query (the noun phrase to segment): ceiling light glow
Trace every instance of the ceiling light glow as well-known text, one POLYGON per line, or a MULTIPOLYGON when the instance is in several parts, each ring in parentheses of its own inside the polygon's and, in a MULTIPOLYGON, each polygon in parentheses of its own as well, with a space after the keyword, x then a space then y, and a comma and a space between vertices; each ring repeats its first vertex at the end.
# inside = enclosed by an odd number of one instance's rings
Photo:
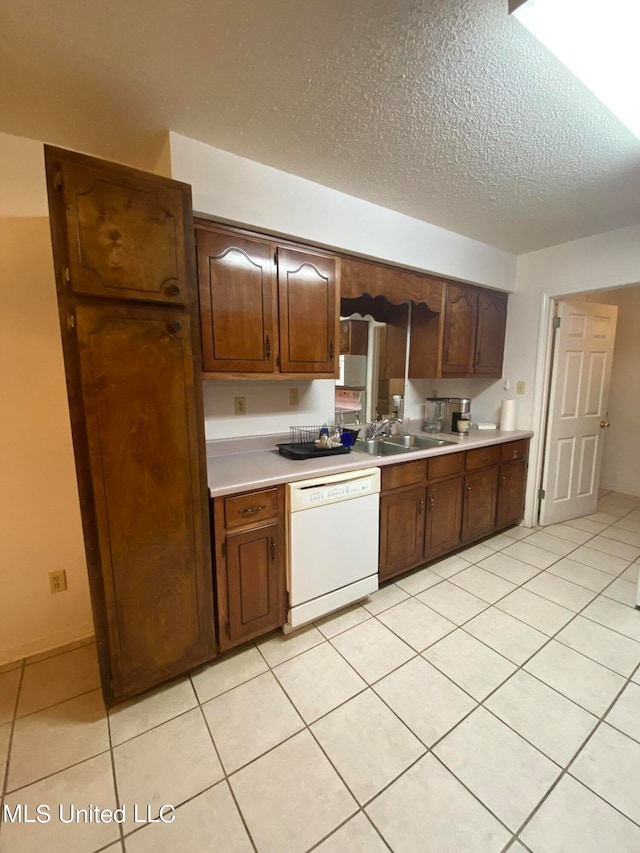
POLYGON ((525 0, 512 14, 590 89, 635 135, 640 139, 640 50, 638 46, 640 35, 640 0, 525 0))

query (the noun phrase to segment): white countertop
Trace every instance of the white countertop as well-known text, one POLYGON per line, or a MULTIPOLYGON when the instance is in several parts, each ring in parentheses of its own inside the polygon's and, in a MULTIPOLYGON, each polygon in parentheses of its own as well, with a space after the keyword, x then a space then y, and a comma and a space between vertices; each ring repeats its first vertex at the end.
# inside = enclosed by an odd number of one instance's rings
MULTIPOLYGON (((225 495, 325 475, 372 467, 378 467, 470 449, 532 437, 532 431, 522 431, 476 430, 463 438, 443 433, 435 436, 455 443, 446 446, 425 450, 416 450, 380 457, 352 450, 351 453, 303 460, 291 460, 281 455, 275 445, 290 441, 287 434, 207 441, 207 472, 209 489, 212 497, 225 495)), ((416 434, 427 435, 416 430, 410 430, 416 434)))

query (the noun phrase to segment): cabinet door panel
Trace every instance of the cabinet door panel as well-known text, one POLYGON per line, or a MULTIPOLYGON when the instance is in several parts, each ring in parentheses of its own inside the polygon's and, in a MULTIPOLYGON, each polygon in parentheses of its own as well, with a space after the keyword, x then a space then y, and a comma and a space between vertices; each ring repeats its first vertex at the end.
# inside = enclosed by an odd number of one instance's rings
POLYGON ((476 375, 495 377, 499 378, 502 374, 502 370, 507 314, 507 295, 497 292, 481 291, 479 296, 475 362, 474 371, 476 375))
POLYGON ((468 474, 465 478, 465 485, 462 534, 462 542, 478 538, 491 532, 495 526, 497 499, 498 472, 494 466, 468 474))
POLYGON ((228 607, 228 640, 221 631, 221 648, 232 646, 284 624, 286 617, 284 570, 281 524, 274 524, 229 535, 226 539, 228 607))
POLYGON ((507 463, 500 465, 497 517, 496 526, 501 527, 520 522, 524 516, 524 505, 527 469, 526 461, 507 463))
POLYGON ((425 559, 431 559, 456 548, 460 542, 462 515, 464 477, 458 477, 430 485, 427 490, 427 511, 425 537, 425 559))
POLYGON ((203 365, 204 371, 274 373, 277 344, 274 334, 274 321, 276 306, 276 287, 274 257, 275 246, 267 242, 238 235, 198 228, 196 232, 199 294, 200 298, 203 365))
POLYGON ((405 491, 381 495, 380 504, 380 549, 379 576, 381 581, 417 565, 422 561, 424 542, 425 516, 425 490, 423 486, 405 491))
POLYGON ((168 186, 165 180, 141 173, 126 173, 107 164, 92 165, 86 162, 63 162, 60 166, 60 180, 64 200, 68 246, 69 283, 74 293, 121 299, 128 299, 184 305, 190 301, 190 290, 185 263, 183 196, 178 186, 168 186))
POLYGON ((339 274, 338 259, 290 249, 278 248, 278 282, 280 349, 280 368, 282 372, 337 374, 339 319, 338 314, 339 274))
POLYGON ((102 580, 105 598, 114 690, 116 695, 133 693, 178 674, 214 655, 212 580, 208 552, 204 545, 207 497, 200 476, 197 447, 199 426, 194 399, 194 369, 189 315, 169 309, 104 303, 76 307, 75 316, 82 397, 102 580))
POLYGON ((473 374, 477 312, 477 289, 470 287, 447 284, 444 341, 444 357, 442 371, 443 376, 469 376, 473 374))

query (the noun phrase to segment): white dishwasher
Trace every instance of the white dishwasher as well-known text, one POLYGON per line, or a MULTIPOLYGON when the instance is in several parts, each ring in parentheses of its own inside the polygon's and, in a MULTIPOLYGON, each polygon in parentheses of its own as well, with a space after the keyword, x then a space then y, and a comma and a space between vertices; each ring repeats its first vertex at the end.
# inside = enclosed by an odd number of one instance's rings
POLYGON ((379 505, 380 471, 377 467, 291 483, 287 487, 288 552, 287 579, 289 598, 288 620, 283 629, 286 633, 317 618, 358 600, 378 589, 379 505))

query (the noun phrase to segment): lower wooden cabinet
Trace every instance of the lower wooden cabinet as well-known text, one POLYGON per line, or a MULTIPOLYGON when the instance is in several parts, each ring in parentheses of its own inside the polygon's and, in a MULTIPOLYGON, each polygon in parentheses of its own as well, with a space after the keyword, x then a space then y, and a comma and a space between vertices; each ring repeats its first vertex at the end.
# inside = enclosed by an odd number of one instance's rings
POLYGON ((526 461, 502 463, 499 470, 498 485, 498 493, 496 523, 496 527, 502 527, 517 523, 522 520, 524 513, 524 505, 527 470, 526 461))
POLYGON ((495 523, 497 503, 497 479, 495 467, 470 472, 465 476, 464 487, 464 503, 461 541, 464 542, 476 539, 488 534, 495 528, 495 523))
POLYGON ((459 476, 429 485, 427 491, 424 557, 429 560, 456 549, 460 543, 463 497, 463 477, 459 476))
POLYGON ((500 465, 498 473, 498 492, 496 522, 496 527, 500 528, 518 523, 523 519, 528 465, 527 463, 529 446, 529 439, 510 442, 500 445, 500 465))
POLYGON ((383 581, 419 565, 423 560, 425 519, 425 490, 424 485, 383 494, 380 501, 380 547, 379 580, 383 581))
POLYGON ((220 650, 223 651, 283 625, 286 620, 286 594, 284 528, 284 486, 213 499, 214 550, 216 563, 217 618, 220 650))
POLYGON ((498 530, 521 521, 523 517, 529 443, 527 439, 434 457, 430 460, 395 464, 383 467, 380 521, 380 550, 379 577, 382 582, 457 549, 462 545, 482 538, 498 530))

